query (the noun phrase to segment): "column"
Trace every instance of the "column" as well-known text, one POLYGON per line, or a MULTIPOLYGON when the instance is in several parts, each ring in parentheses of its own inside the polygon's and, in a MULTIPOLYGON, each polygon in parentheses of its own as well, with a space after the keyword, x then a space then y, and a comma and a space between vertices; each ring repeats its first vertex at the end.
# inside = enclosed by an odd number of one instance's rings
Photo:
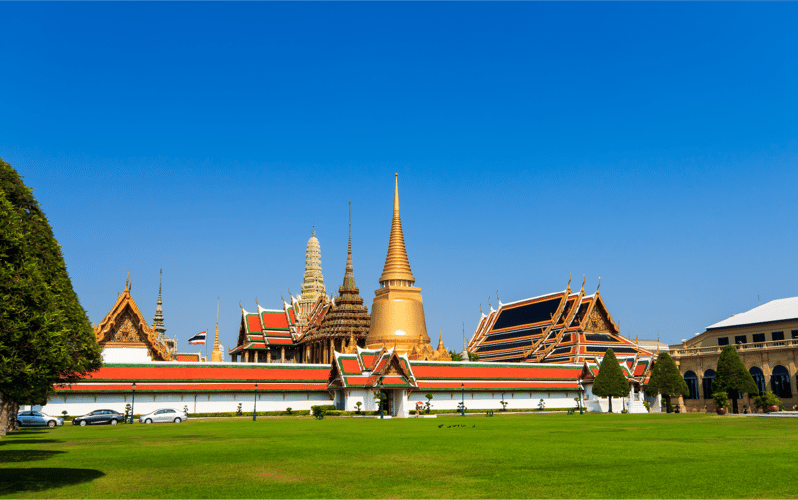
POLYGON ((280 361, 281 363, 285 363, 285 347, 283 346, 281 346, 280 361))
POLYGON ((271 355, 271 351, 269 348, 266 352, 266 361, 267 363, 271 363, 272 362, 271 355))

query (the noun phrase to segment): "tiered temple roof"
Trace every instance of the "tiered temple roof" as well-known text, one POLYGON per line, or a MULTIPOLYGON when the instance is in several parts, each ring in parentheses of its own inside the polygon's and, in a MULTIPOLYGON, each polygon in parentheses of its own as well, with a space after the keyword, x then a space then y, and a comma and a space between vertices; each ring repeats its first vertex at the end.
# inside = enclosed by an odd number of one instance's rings
POLYGON ((498 310, 491 307, 489 314, 483 313, 468 348, 469 352, 479 355, 480 360, 493 362, 570 363, 592 361, 602 358, 608 348, 612 348, 618 358, 650 358, 653 354, 620 334, 620 327, 611 317, 598 291, 590 295, 585 294, 584 281, 579 292, 571 292, 570 279, 566 290, 506 304, 499 302, 498 310))
POLYGON ((265 350, 270 346, 283 346, 295 344, 296 326, 296 308, 292 305, 288 305, 284 302, 284 308, 280 310, 271 310, 262 308, 258 303, 258 313, 247 311, 241 308, 242 313, 237 346, 230 351, 231 356, 246 350, 265 350))

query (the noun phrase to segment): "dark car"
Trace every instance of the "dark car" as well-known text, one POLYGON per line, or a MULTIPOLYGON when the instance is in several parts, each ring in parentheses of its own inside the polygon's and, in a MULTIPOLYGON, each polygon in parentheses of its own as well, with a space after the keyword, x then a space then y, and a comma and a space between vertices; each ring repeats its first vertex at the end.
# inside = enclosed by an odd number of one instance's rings
POLYGON ((115 425, 124 422, 124 415, 112 410, 102 409, 104 410, 95 410, 88 414, 73 419, 72 424, 81 426, 99 424, 108 424, 115 425))
POLYGON ((63 425, 63 418, 51 416, 38 411, 23 411, 18 413, 17 418, 17 424, 19 427, 30 426, 46 426, 50 427, 61 426, 63 425))

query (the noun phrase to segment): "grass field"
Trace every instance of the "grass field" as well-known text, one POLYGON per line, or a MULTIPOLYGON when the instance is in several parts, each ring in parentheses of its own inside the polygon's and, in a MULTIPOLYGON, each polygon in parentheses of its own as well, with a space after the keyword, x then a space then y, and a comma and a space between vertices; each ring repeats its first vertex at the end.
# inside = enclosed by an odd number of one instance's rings
POLYGON ((0 498, 568 498, 798 498, 798 419, 752 418, 684 414, 678 415, 537 414, 386 420, 359 418, 329 418, 319 421, 310 418, 194 420, 181 424, 99 426, 22 430, 0 439, 0 498))

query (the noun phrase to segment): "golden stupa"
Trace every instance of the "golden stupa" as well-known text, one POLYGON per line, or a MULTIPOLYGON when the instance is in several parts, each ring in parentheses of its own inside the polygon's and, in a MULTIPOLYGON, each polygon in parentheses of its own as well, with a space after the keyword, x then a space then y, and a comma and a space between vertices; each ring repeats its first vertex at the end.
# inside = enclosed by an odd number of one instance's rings
POLYGON ((388 250, 383 271, 379 280, 380 288, 375 291, 375 298, 372 305, 370 329, 366 338, 366 348, 388 348, 395 347, 399 354, 407 353, 410 359, 444 359, 448 354, 441 341, 438 350, 432 350, 427 332, 420 288, 414 286, 415 280, 410 267, 405 247, 400 216, 398 188, 398 174, 396 174, 392 223, 388 250))

